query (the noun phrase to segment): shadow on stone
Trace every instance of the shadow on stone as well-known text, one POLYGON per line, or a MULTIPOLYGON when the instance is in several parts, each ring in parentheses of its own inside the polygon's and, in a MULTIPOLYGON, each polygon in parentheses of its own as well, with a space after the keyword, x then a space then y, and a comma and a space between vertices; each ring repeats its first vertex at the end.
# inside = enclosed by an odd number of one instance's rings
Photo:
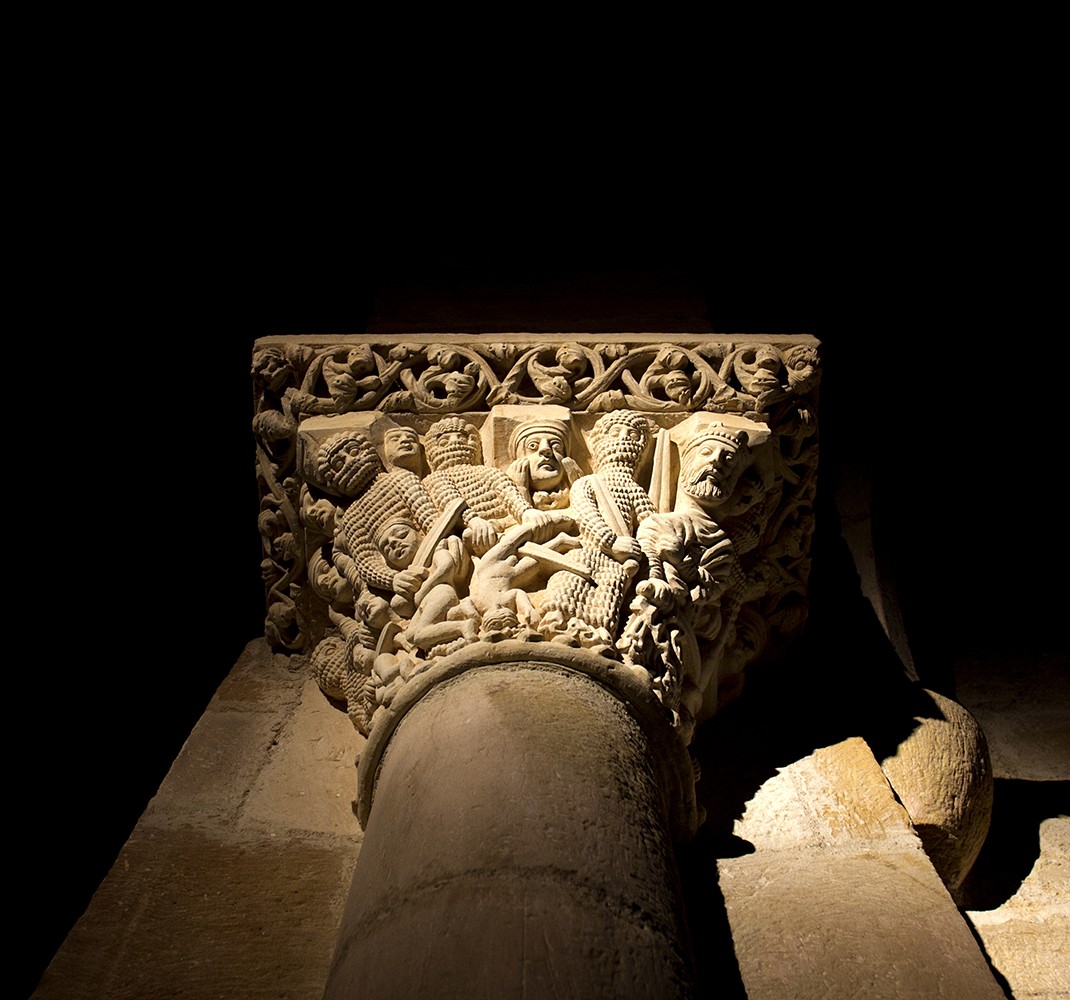
POLYGON ((1066 814, 1070 805, 1070 781, 1031 781, 1015 779, 996 779, 992 818, 987 839, 972 869, 962 886, 963 910, 993 910, 1005 904, 1018 890, 1035 865, 1040 855, 1039 825, 1046 819, 1066 814))
POLYGON ((737 837, 720 837, 709 831, 701 832, 694 842, 679 849, 677 854, 696 973, 696 1000, 746 1000, 747 995, 740 971, 728 920, 725 901, 718 882, 717 858, 738 855, 753 852, 753 845, 737 837), (726 855, 720 852, 727 850, 737 850, 737 855, 726 855))

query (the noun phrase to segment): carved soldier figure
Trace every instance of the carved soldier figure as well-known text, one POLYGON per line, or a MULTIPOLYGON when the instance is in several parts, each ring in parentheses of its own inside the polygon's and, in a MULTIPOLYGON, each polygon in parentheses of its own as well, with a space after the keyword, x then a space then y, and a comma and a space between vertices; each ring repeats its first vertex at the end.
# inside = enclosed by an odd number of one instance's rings
POLYGON ((424 439, 426 457, 432 473, 424 481, 424 486, 438 509, 442 511, 459 498, 466 504, 463 514, 466 540, 476 554, 482 554, 494 545, 501 531, 515 523, 542 523, 545 519, 521 493, 517 486, 502 470, 482 464, 479 432, 475 426, 458 417, 450 416, 440 420, 430 427, 424 439))
POLYGON ((656 510, 651 498, 633 476, 651 440, 651 424, 644 415, 631 411, 613 411, 598 419, 589 434, 597 472, 577 480, 570 489, 572 513, 583 543, 574 556, 591 572, 591 580, 568 572, 556 572, 548 581, 539 630, 554 641, 573 642, 610 653, 625 591, 644 554, 634 534, 639 524, 656 510))
MULTIPOLYGON (((376 533, 399 518, 411 519, 425 532, 438 516, 435 507, 423 488, 417 475, 405 468, 385 471, 369 440, 361 432, 349 431, 343 434, 361 444, 344 452, 352 464, 346 466, 347 481, 365 484, 337 520, 334 539, 334 563, 358 593, 365 585, 397 593, 410 592, 419 583, 386 563, 375 541, 376 533)), ((336 449, 332 438, 321 447, 318 462, 329 464, 336 449)))

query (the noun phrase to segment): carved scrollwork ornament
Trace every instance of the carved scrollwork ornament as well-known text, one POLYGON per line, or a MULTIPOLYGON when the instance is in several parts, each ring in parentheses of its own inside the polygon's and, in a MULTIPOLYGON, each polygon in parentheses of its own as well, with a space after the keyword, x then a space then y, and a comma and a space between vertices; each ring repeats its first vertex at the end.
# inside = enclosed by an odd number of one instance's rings
POLYGON ((409 683, 439 662, 503 642, 547 643, 601 659, 612 676, 636 678, 657 699, 684 744, 700 721, 737 694, 747 666, 789 644, 804 626, 817 449, 818 350, 811 338, 741 342, 711 335, 673 343, 628 335, 615 342, 530 336, 498 341, 473 337, 414 337, 388 344, 369 337, 330 341, 265 338, 254 355, 254 426, 262 495, 260 522, 268 612, 265 633, 276 647, 307 652, 322 691, 347 709, 357 729, 366 734, 409 683))

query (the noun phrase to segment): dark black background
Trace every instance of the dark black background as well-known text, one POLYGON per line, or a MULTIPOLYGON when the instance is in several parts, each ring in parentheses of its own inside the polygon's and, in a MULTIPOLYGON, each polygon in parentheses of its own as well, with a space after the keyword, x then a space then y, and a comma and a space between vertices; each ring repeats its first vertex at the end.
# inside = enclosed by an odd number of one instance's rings
POLYGON ((658 157, 619 136, 605 157, 586 163, 563 149, 492 151, 469 172, 442 166, 447 147, 430 145, 417 161, 395 159, 383 141, 341 159, 325 151, 331 183, 306 161, 322 151, 296 143, 238 151, 234 139, 195 158, 178 150, 165 184, 137 184, 118 231, 96 207, 74 226, 79 266, 64 293, 63 344, 38 366, 29 413, 48 417, 20 439, 18 465, 32 513, 25 609, 11 626, 27 645, 15 661, 8 822, 16 842, 11 909, 17 920, 16 962, 29 989, 88 901, 219 683, 248 641, 263 633, 249 367, 253 341, 266 334, 360 333, 374 319, 383 289, 426 289, 428 301, 497 289, 506 313, 511 297, 566 330, 577 318, 620 314, 621 289, 666 288, 687 303, 701 302, 701 318, 717 333, 811 333, 823 341, 822 434, 828 469, 865 460, 874 475, 874 508, 920 658, 939 678, 949 656, 972 645, 1043 646, 1056 642, 1057 601, 1043 571, 1065 548, 1050 442, 1051 395, 1022 374, 1046 363, 1031 331, 1014 328, 976 274, 962 278, 968 253, 946 256, 897 213, 910 199, 892 204, 799 165, 808 157, 797 145, 730 171, 689 155, 690 138, 658 157), (61 469, 48 465, 45 439, 62 442, 61 469), (517 172, 517 155, 538 150, 538 161, 517 172))

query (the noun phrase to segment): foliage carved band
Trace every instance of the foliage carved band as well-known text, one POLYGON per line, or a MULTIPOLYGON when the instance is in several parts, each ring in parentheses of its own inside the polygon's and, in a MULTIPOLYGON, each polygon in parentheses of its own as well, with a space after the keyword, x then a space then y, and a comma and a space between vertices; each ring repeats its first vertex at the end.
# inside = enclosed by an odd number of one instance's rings
POLYGON ((364 734, 410 680, 463 647, 509 641, 558 644, 604 657, 619 674, 638 679, 657 696, 686 744, 697 722, 737 693, 746 665, 776 653, 799 634, 805 620, 817 447, 818 344, 809 337, 736 340, 712 335, 673 342, 630 334, 608 340, 518 335, 509 338, 413 336, 393 345, 367 338, 266 338, 257 342, 252 365, 268 637, 276 647, 309 654, 324 692, 344 703, 357 728, 364 734))

